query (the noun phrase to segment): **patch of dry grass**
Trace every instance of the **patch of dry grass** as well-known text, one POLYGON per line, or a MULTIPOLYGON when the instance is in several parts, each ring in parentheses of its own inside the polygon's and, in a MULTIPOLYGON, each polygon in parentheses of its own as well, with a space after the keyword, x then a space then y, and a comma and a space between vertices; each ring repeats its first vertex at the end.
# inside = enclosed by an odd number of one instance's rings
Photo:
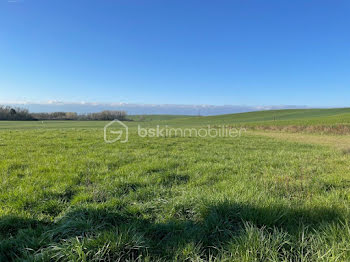
POLYGON ((257 135, 261 135, 288 141, 304 143, 309 144, 316 144, 335 148, 342 151, 347 154, 350 153, 350 136, 340 136, 321 134, 296 133, 283 132, 273 131, 264 131, 266 132, 258 131, 252 131, 249 133, 257 135))
POLYGON ((260 125, 250 127, 250 128, 255 130, 274 131, 289 132, 294 133, 308 133, 323 134, 344 135, 350 134, 350 127, 349 125, 341 124, 338 124, 334 125, 264 125, 258 126, 260 125))

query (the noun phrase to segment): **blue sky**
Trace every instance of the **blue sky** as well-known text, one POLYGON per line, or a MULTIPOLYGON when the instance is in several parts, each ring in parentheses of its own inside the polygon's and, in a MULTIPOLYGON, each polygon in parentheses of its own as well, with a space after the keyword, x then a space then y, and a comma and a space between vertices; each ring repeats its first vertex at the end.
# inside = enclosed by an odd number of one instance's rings
POLYGON ((13 0, 0 2, 0 102, 25 101, 37 102, 53 100, 75 102, 81 101, 110 103, 115 102, 157 104, 263 105, 300 105, 332 107, 350 106, 350 1, 294 1, 251 1, 245 0, 215 1, 171 0, 117 1, 48 1, 13 0))

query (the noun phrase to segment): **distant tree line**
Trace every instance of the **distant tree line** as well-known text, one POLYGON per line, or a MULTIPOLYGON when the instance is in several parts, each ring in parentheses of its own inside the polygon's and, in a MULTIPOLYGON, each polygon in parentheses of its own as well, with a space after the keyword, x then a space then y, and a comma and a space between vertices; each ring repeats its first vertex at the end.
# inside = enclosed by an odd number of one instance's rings
POLYGON ((125 111, 106 110, 98 113, 94 113, 84 114, 78 116, 78 120, 115 120, 113 119, 122 120, 126 120, 127 115, 125 111))
POLYGON ((63 112, 41 113, 29 113, 29 111, 25 109, 9 107, 10 106, 0 106, 0 120, 60 120, 112 120, 116 119, 121 120, 127 120, 127 115, 125 111, 107 110, 101 112, 95 113, 82 114, 78 114, 74 112, 63 112))
POLYGON ((0 104, 0 120, 35 120, 34 117, 30 114, 28 110, 20 108, 15 108, 7 106, 1 106, 0 104))
POLYGON ((50 113, 32 113, 31 115, 37 120, 77 120, 78 118, 78 114, 74 112, 54 112, 50 113))

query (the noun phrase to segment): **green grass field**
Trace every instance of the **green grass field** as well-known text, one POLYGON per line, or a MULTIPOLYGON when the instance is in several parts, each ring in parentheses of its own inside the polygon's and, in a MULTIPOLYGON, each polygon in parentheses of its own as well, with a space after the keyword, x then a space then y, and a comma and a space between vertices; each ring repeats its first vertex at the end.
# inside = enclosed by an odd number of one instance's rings
POLYGON ((206 116, 187 118, 178 118, 170 122, 183 125, 190 124, 225 124, 253 126, 266 125, 326 125, 343 124, 350 125, 350 108, 337 108, 335 109, 298 109, 278 110, 262 111, 234 114, 230 114, 215 116, 206 116))
POLYGON ((107 122, 90 121, 0 122, 0 261, 350 261, 350 154, 335 147, 300 141, 278 139, 250 131, 237 138, 223 137, 212 138, 188 137, 139 137, 136 132, 138 124, 149 127, 159 124, 180 127, 214 125, 254 126, 267 125, 337 125, 350 124, 350 109, 290 110, 255 112, 242 114, 204 117, 154 118, 154 120, 126 122, 130 129, 129 143, 106 144, 103 138, 103 127, 107 122))

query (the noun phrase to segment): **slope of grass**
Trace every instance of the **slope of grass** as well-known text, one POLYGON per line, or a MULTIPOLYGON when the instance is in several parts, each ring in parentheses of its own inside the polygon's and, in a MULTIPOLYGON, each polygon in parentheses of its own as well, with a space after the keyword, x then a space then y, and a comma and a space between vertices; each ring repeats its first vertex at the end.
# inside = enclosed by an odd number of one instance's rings
POLYGON ((307 109, 285 110, 279 110, 263 111, 234 114, 223 115, 203 117, 194 117, 187 119, 175 119, 167 122, 169 125, 178 126, 204 126, 208 125, 215 126, 224 125, 234 127, 246 127, 252 130, 256 129, 263 130, 301 132, 340 134, 350 134, 350 108, 341 108, 339 109, 307 109))
POLYGON ((247 134, 239 138, 198 138, 194 137, 142 138, 136 135, 135 123, 131 126, 129 142, 109 144, 103 142, 103 122, 50 122, 48 127, 25 127, 20 123, 12 123, 16 128, 9 128, 10 123, 0 130, 0 261, 220 261, 349 261, 350 217, 350 155, 317 145, 308 145, 247 134))
POLYGON ((237 124, 246 123, 261 123, 265 122, 270 123, 285 123, 288 121, 304 123, 313 122, 315 119, 315 123, 324 121, 325 123, 338 122, 343 122, 350 123, 350 108, 337 108, 333 109, 299 109, 277 110, 258 111, 252 112, 243 113, 212 116, 193 117, 189 119, 179 119, 174 121, 185 124, 190 123, 194 124, 201 123, 221 123, 230 124, 239 123, 237 124))

